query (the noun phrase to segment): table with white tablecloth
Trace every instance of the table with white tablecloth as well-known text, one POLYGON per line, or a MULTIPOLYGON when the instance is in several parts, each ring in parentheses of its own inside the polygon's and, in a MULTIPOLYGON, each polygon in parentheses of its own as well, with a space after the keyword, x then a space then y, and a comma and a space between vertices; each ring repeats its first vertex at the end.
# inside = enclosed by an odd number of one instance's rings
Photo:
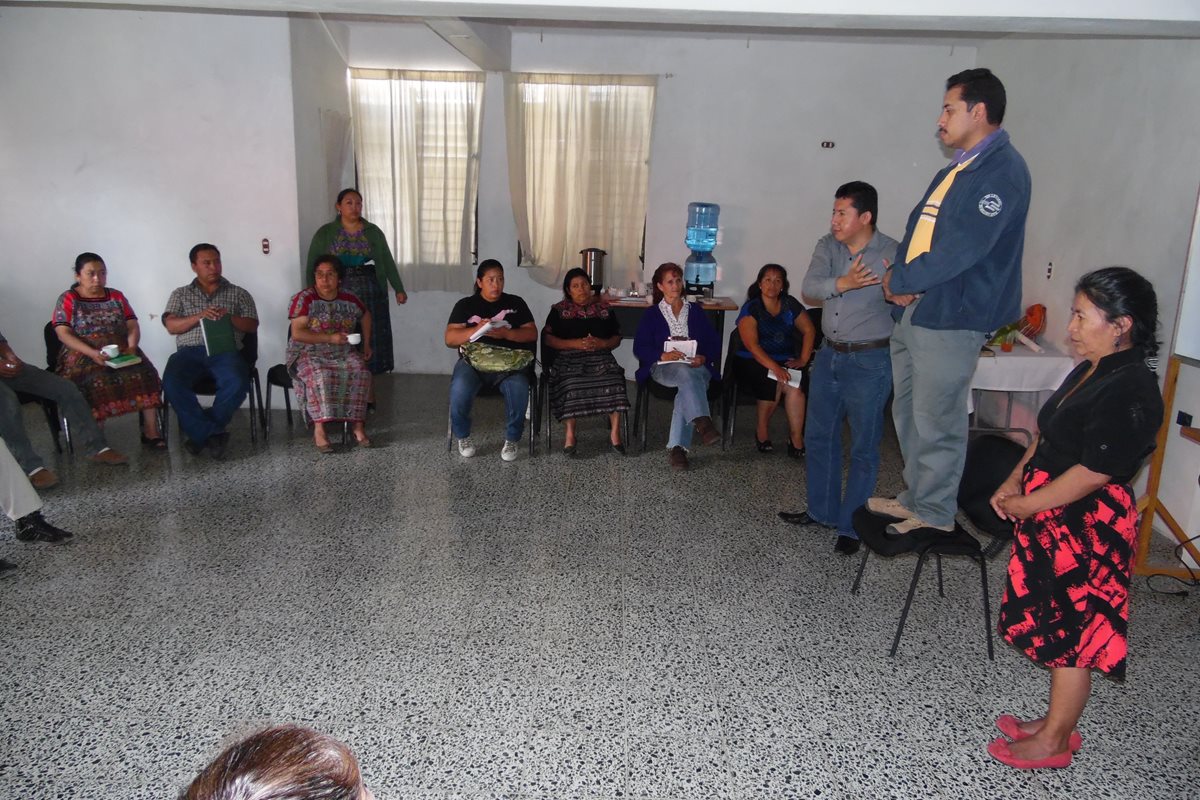
POLYGON ((1075 359, 1046 347, 1041 354, 1019 344, 1012 352, 1002 352, 999 347, 989 348, 995 352, 995 356, 980 356, 971 384, 970 411, 974 416, 970 431, 989 433, 1019 433, 1026 437, 1027 443, 1032 442, 1034 434, 1030 427, 1013 425, 1013 406, 1025 397, 1032 395, 1031 418, 1035 420, 1037 412, 1048 395, 1059 387, 1075 365, 1075 359), (1005 395, 1003 424, 983 425, 980 419, 981 392, 995 392, 1005 395))

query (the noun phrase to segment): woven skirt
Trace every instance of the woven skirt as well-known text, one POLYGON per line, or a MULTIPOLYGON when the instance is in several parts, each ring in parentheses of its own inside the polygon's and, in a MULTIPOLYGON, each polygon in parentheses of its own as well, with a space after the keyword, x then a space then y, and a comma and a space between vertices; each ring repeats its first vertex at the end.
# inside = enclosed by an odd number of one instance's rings
POLYGON ((550 371, 549 384, 551 410, 557 420, 604 414, 627 410, 630 406, 627 394, 624 372, 611 353, 603 351, 563 351, 558 354, 550 371))

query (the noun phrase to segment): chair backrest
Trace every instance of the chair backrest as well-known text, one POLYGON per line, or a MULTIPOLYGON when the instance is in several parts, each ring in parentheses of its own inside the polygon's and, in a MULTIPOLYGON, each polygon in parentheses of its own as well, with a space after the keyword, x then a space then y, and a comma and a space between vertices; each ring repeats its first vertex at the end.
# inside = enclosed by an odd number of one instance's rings
POLYGON ((250 368, 254 368, 258 355, 258 340, 257 331, 252 331, 244 334, 242 347, 240 353, 243 359, 250 368))
POLYGON ((823 307, 814 307, 806 308, 806 312, 810 318, 815 328, 816 334, 814 345, 814 351, 820 347, 823 340, 822 323, 823 307))
POLYGON ((726 350, 726 355, 722 371, 722 380, 728 385, 732 387, 733 375, 734 358, 737 358, 737 351, 742 349, 742 343, 739 331, 735 324, 730 333, 726 350))
POLYGON ((54 322, 47 322, 43 330, 47 364, 47 369, 52 372, 56 370, 58 360, 63 346, 56 333, 54 322))
POLYGON ((979 530, 999 538, 1011 538, 1013 531, 1013 524, 997 516, 989 503, 991 496, 1019 463, 1025 451, 1023 446, 1007 437, 991 434, 978 436, 968 444, 966 458, 958 492, 958 505, 979 530))
POLYGON ((544 327, 539 334, 539 340, 540 358, 543 374, 547 374, 551 368, 555 359, 557 358, 558 351, 548 346, 546 342, 546 332, 544 327))

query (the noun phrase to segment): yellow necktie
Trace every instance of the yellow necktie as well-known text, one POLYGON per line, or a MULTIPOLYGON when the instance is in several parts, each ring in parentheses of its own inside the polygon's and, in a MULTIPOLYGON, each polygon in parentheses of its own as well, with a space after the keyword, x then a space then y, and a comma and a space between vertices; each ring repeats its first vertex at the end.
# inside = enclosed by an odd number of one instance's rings
POLYGON ((942 202, 958 174, 975 159, 973 157, 951 170, 934 189, 926 200, 915 226, 906 255, 905 263, 909 262, 921 255, 930 251, 933 233, 942 202))

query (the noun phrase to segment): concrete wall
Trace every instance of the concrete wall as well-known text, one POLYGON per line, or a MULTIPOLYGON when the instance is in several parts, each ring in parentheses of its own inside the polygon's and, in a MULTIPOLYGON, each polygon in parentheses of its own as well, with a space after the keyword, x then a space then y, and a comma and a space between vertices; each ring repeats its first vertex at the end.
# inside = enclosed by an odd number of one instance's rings
MULTIPOLYGON (((659 262, 685 260, 683 241, 687 202, 704 199, 722 204, 718 292, 740 299, 760 266, 770 261, 785 264, 797 284, 807 266, 815 240, 826 232, 834 188, 842 182, 862 177, 880 188, 882 229, 899 237, 906 215, 945 158, 933 134, 945 76, 975 63, 973 46, 756 39, 517 29, 512 39, 512 69, 518 71, 655 74, 659 75, 648 203, 645 273, 636 265, 609 265, 613 284, 648 278, 659 262), (823 140, 835 141, 835 149, 820 148, 823 140)), ((497 257, 507 266, 507 290, 523 295, 539 317, 558 296, 515 268, 516 237, 508 191, 502 92, 498 75, 490 74, 485 92, 479 223, 480 258, 497 257)), ((470 63, 421 24, 350 23, 351 66, 470 69, 470 63)), ((422 291, 394 314, 398 370, 448 373, 454 358, 441 344, 441 331, 457 294, 422 291)), ((462 267, 464 291, 468 291, 472 268, 462 267)), ((627 367, 633 363, 627 347, 617 353, 627 367)))
MULTIPOLYGON (((1005 124, 1030 165, 1034 185, 1025 252, 1025 303, 1043 302, 1048 309, 1049 339, 1062 341, 1076 279, 1091 269, 1116 264, 1133 266, 1155 283, 1160 305, 1163 367, 1172 345, 1200 178, 1200 86, 1200 49, 1191 41, 1139 40, 1005 40, 980 47, 979 64, 991 66, 1006 83, 1010 106, 1005 124), (1053 275, 1046 279, 1046 267, 1053 261, 1053 275)), ((1171 427, 1160 495, 1178 521, 1194 532, 1200 524, 1200 493, 1195 479, 1200 472, 1200 447, 1179 437, 1177 425, 1171 427)), ((1185 363, 1179 383, 1176 404, 1193 410, 1200 385, 1200 368, 1185 363)))
MULTIPOLYGON (((349 135, 350 108, 345 55, 348 47, 348 29, 343 25, 324 21, 314 15, 292 17, 289 22, 299 230, 297 244, 302 259, 306 257, 308 245, 317 228, 335 217, 334 205, 337 191, 354 184, 352 144, 349 135), (344 151, 339 151, 330 117, 340 118, 345 125, 344 151)), ((303 281, 302 264, 297 262, 297 281, 303 281)))
POLYGON ((191 245, 206 240, 221 248, 227 277, 254 294, 265 323, 261 338, 262 362, 282 360, 287 293, 294 286, 298 258, 296 174, 287 18, 278 17, 33 7, 0 8, 0 185, 0 239, 5 245, 4 285, 0 293, 0 326, 24 359, 40 365, 45 358, 41 332, 59 294, 71 285, 73 257, 84 250, 99 252, 109 265, 109 284, 126 292, 142 323, 144 348, 160 371, 175 345, 158 320, 171 289, 193 279, 187 256, 191 245), (273 242, 270 256, 260 252, 263 237, 273 242))

